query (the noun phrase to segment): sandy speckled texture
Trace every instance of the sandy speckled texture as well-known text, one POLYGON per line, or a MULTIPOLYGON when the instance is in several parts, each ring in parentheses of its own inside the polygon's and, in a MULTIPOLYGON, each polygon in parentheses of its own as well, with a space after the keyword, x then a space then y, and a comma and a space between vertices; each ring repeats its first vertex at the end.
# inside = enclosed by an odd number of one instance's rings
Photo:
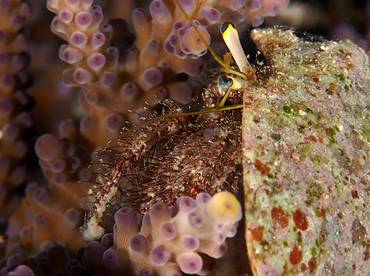
POLYGON ((369 275, 370 242, 369 231, 370 180, 369 69, 368 57, 362 50, 350 42, 330 42, 310 37, 298 38, 293 31, 277 29, 254 30, 252 36, 268 60, 267 77, 245 93, 243 120, 243 152, 246 219, 246 233, 248 253, 254 275, 369 275))

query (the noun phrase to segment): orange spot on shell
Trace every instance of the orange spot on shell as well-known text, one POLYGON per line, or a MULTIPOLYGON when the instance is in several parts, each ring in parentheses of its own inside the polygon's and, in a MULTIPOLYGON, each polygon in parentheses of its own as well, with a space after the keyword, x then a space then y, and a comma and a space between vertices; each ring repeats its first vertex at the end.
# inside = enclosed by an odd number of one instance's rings
POLYGON ((297 228, 304 231, 308 229, 308 223, 307 219, 306 214, 299 209, 297 209, 293 214, 293 220, 297 228))
POLYGON ((306 264, 302 263, 301 266, 301 271, 303 272, 307 270, 308 269, 306 264))
POLYGON ((274 207, 271 212, 271 217, 278 222, 282 229, 288 226, 288 218, 286 214, 282 209, 281 207, 274 207))
POLYGON ((364 261, 366 261, 370 260, 370 251, 368 250, 366 250, 364 258, 364 261))
POLYGON ((293 249, 290 253, 289 259, 292 265, 296 265, 300 263, 302 260, 302 253, 296 244, 293 249))
POLYGON ((261 162, 260 160, 256 160, 255 164, 254 164, 257 170, 260 171, 263 175, 267 175, 270 171, 271 170, 270 167, 269 167, 261 162))
POLYGON ((359 198, 357 190, 352 190, 351 192, 353 200, 354 199, 358 199, 359 198))
POLYGON ((294 151, 291 155, 291 158, 295 160, 299 160, 299 154, 295 152, 294 151))
POLYGON ((264 226, 259 226, 255 228, 254 229, 250 228, 249 229, 251 233, 252 237, 253 240, 258 241, 258 242, 262 240, 263 236, 264 226))
POLYGON ((312 257, 308 262, 309 273, 310 271, 311 273, 315 271, 317 267, 317 259, 316 257, 312 257))

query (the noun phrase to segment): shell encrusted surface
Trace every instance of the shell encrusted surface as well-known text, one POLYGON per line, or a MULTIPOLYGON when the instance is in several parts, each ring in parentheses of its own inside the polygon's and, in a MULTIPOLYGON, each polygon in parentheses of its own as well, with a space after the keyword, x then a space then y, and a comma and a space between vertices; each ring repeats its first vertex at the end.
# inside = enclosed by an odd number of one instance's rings
POLYGON ((370 100, 369 66, 368 58, 364 51, 349 41, 335 42, 307 36, 298 36, 293 30, 275 29, 253 30, 252 37, 267 60, 267 78, 246 91, 244 95, 243 126, 243 160, 245 197, 246 237, 249 258, 254 275, 369 275, 370 257, 370 100))

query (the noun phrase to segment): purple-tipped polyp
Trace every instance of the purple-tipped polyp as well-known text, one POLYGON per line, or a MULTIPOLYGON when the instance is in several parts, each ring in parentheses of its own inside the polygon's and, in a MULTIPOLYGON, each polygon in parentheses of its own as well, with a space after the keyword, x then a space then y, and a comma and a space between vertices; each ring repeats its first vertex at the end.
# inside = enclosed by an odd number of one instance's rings
POLYGON ((159 202, 157 203, 156 203, 151 207, 149 211, 149 215, 151 219, 152 224, 157 223, 159 223, 167 221, 171 216, 171 212, 169 208, 166 204, 159 202))
POLYGON ((182 211, 187 212, 195 207, 195 203, 194 199, 191 198, 186 196, 183 196, 178 199, 176 204, 178 205, 180 211, 182 211))
POLYGON ((79 221, 80 219, 80 214, 76 209, 72 208, 71 208, 67 210, 67 211, 64 215, 64 225, 65 225, 70 228, 75 227, 79 221))
POLYGON ((91 55, 90 55, 88 59, 87 60, 88 65, 93 69, 98 69, 102 68, 105 64, 106 63, 106 59, 104 55, 100 53, 95 53, 91 55))
POLYGON ((154 20, 159 22, 163 24, 164 23, 169 22, 171 19, 172 18, 170 13, 166 6, 163 2, 158 0, 153 0, 155 1, 152 1, 149 7, 150 12, 154 20))
POLYGON ((5 74, 0 77, 0 87, 2 87, 4 89, 11 89, 15 84, 15 79, 13 75, 9 74, 5 74))
POLYGON ((221 15, 219 11, 218 10, 211 7, 205 7, 201 9, 201 13, 204 18, 211 24, 214 24, 220 21, 221 17, 221 15))
POLYGON ((30 276, 34 275, 34 274, 33 270, 29 267, 25 265, 21 265, 19 266, 14 269, 14 274, 15 272, 17 276, 19 275, 20 276, 30 276))
POLYGON ((3 139, 7 141, 13 141, 19 136, 20 130, 19 126, 15 123, 9 123, 3 127, 2 130, 3 139))
POLYGON ((174 239, 177 235, 177 231, 176 227, 172 223, 168 222, 166 223, 165 223, 161 226, 159 231, 161 236, 165 241, 169 241, 174 239))
POLYGON ((252 26, 256 27, 260 25, 264 22, 264 18, 262 17, 256 16, 252 19, 251 24, 252 26))
POLYGON ((85 45, 87 41, 87 37, 84 33, 77 31, 75 32, 73 32, 70 38, 70 43, 75 46, 83 46, 85 45))
POLYGON ((261 9, 262 5, 260 0, 252 0, 248 7, 248 10, 251 12, 256 11, 260 9, 261 9))
POLYGON ((116 74, 115 74, 112 72, 106 72, 101 76, 100 81, 100 82, 102 85, 107 87, 113 85, 115 83, 116 79, 116 74))
POLYGON ((191 274, 199 272, 202 268, 203 264, 203 260, 202 259, 197 253, 191 252, 184 252, 177 256, 176 260, 182 272, 186 273, 191 274))
POLYGON ((162 69, 166 69, 169 68, 169 62, 167 60, 163 59, 164 60, 160 60, 158 63, 158 67, 162 69))
POLYGON ((32 13, 32 7, 30 3, 24 2, 21 5, 20 3, 19 11, 19 15, 22 17, 27 17, 31 15, 32 13))
POLYGON ((96 47, 100 47, 105 44, 106 39, 105 35, 103 33, 99 32, 92 34, 91 42, 91 46, 95 48, 96 47))
POLYGON ((147 252, 148 248, 148 243, 147 239, 143 236, 139 234, 132 236, 130 240, 130 247, 132 251, 139 254, 143 254, 147 252))
POLYGON ((70 23, 72 21, 73 17, 73 13, 71 11, 67 10, 61 10, 59 13, 59 17, 62 22, 65 23, 70 23))
POLYGON ((50 204, 51 200, 51 199, 47 192, 45 188, 38 187, 40 188, 36 188, 33 194, 33 198, 34 200, 37 204, 42 206, 42 205, 46 206, 50 204))
POLYGON ((170 254, 163 245, 160 245, 153 248, 150 253, 150 257, 152 261, 155 265, 162 266, 166 264, 169 260, 171 256, 170 254))
POLYGON ((186 236, 183 240, 183 244, 184 248, 188 251, 194 251, 198 249, 199 245, 199 240, 196 238, 192 236, 186 236))
POLYGON ((176 47, 178 45, 179 41, 179 39, 177 35, 173 34, 173 36, 172 34, 168 40, 171 46, 176 47))
POLYGON ((122 208, 115 213, 114 218, 117 224, 122 227, 127 228, 131 226, 135 226, 135 228, 138 222, 137 217, 137 216, 134 210, 130 208, 126 207, 122 208))
POLYGON ((85 249, 84 254, 85 257, 88 262, 92 264, 96 264, 103 265, 103 256, 105 249, 99 242, 93 241, 89 243, 88 244, 85 249))
POLYGON ((103 261, 106 266, 110 268, 112 268, 123 267, 126 261, 123 255, 115 249, 113 248, 109 248, 111 249, 106 250, 103 255, 103 261))
POLYGON ((221 233, 216 233, 218 234, 213 235, 212 239, 216 244, 220 244, 224 242, 226 238, 226 236, 221 233))
MULTIPOLYGON (((182 51, 189 54, 199 55, 204 52, 207 48, 203 41, 199 36, 196 30, 191 26, 192 27, 184 27, 179 29, 178 31, 178 35, 180 39, 180 46, 182 51)), ((198 31, 201 33, 202 37, 206 40, 207 44, 209 44, 211 40, 210 36, 207 30, 204 26, 197 26, 198 31)))
POLYGON ((202 220, 196 212, 197 211, 192 211, 194 212, 191 212, 188 216, 189 221, 193 227, 198 228, 202 227, 203 226, 203 222, 202 220))
POLYGON ((108 47, 106 50, 106 52, 112 59, 116 61, 117 60, 119 59, 119 50, 115 47, 108 47))
MULTIPOLYGON (((66 265, 65 269, 68 274, 68 275, 72 276, 76 275, 76 274, 71 273, 74 271, 72 271, 73 267, 78 267, 82 268, 80 262, 75 259, 71 259, 73 260, 69 260, 66 265)), ((78 275, 79 275, 78 273, 77 276, 78 275)))
POLYGON ((199 193, 196 197, 196 203, 198 203, 202 204, 207 202, 211 199, 211 195, 204 193, 199 193))
POLYGON ((86 70, 81 68, 78 68, 74 71, 73 76, 74 80, 79 84, 83 84, 87 83, 90 79, 91 78, 91 74, 86 70))
POLYGON ((195 4, 193 0, 179 0, 179 2, 185 10, 186 11, 188 12, 194 9, 195 8, 195 4))
POLYGON ((6 264, 6 265, 10 267, 12 266, 16 266, 22 264, 24 260, 24 257, 19 253, 15 253, 8 257, 6 264))
POLYGON ((51 164, 51 167, 52 171, 58 173, 63 171, 66 167, 66 163, 64 159, 60 158, 56 158, 51 164))
POLYGON ((99 7, 101 9, 95 8, 99 6, 94 6, 95 10, 94 8, 92 12, 91 13, 92 19, 94 23, 98 25, 99 24, 103 21, 103 16, 101 8, 99 7))
POLYGON ((103 247, 107 249, 111 247, 112 245, 113 247, 113 243, 114 237, 113 233, 106 233, 106 235, 105 233, 101 239, 101 243, 103 246, 103 247))
POLYGON ((270 16, 276 16, 279 11, 279 9, 276 5, 272 5, 268 7, 266 11, 267 15, 270 16))
POLYGON ((5 117, 8 116, 13 109, 13 106, 12 101, 11 101, 7 99, 0 99, 0 115, 1 117, 5 117))
POLYGON ((94 91, 90 91, 85 94, 85 98, 86 102, 92 105, 96 105, 98 102, 98 98, 99 100, 98 94, 94 91))
MULTIPOLYGON (((0 55, 0 66, 2 66, 7 65, 10 59, 9 55, 7 53, 1 52, 0 55)), ((0 34, 0 40, 1 38, 1 32, 0 34)), ((0 41, 1 43, 1 39, 0 41)))
POLYGON ((12 29, 10 30, 17 31, 22 27, 24 20, 23 18, 17 15, 11 15, 9 19, 9 24, 8 26, 12 29))
POLYGON ((147 43, 146 48, 148 51, 154 53, 158 51, 160 45, 158 40, 153 39, 151 40, 147 43))
POLYGON ((111 36, 113 32, 113 29, 111 25, 107 23, 104 24, 100 26, 100 31, 110 39, 111 36))
POLYGON ((13 55, 10 61, 10 67, 13 72, 15 72, 19 71, 25 67, 27 63, 27 60, 25 56, 23 55, 13 55))
POLYGON ((148 20, 145 15, 144 10, 140 8, 137 8, 133 10, 132 14, 132 18, 134 26, 140 27, 140 25, 145 24, 146 24, 148 20))
POLYGON ((159 69, 153 67, 146 69, 146 71, 144 73, 144 79, 146 83, 152 87, 158 85, 162 82, 163 78, 163 74, 162 73, 159 69))
POLYGON ((72 49, 74 48, 66 47, 68 48, 64 48, 60 53, 60 58, 64 61, 71 64, 75 63, 81 60, 82 58, 82 54, 76 49, 72 49))
POLYGON ((226 236, 229 237, 234 237, 236 235, 237 231, 237 229, 235 225, 233 226, 227 231, 226 236))
POLYGON ((61 149, 61 145, 59 139, 55 136, 52 134, 44 134, 37 139, 35 146, 35 150, 37 155, 41 160, 48 161, 55 159, 58 155, 61 149))
POLYGON ((80 158, 74 156, 74 158, 73 156, 70 160, 71 165, 71 169, 74 170, 78 168, 81 164, 81 162, 80 158))
POLYGON ((78 27, 87 27, 92 21, 92 17, 89 12, 80 12, 76 15, 75 20, 75 22, 78 27))
POLYGON ((171 45, 170 41, 166 41, 164 45, 164 48, 167 53, 172 54, 175 52, 175 48, 171 45))
POLYGON ((142 268, 138 273, 137 275, 140 276, 152 276, 153 274, 151 270, 146 268, 142 268))
POLYGON ((229 1, 229 7, 230 9, 235 11, 241 8, 246 4, 246 0, 233 0, 229 1))
POLYGON ((106 118, 106 125, 109 131, 115 132, 121 129, 124 121, 121 115, 115 113, 108 115, 106 118))
POLYGON ((126 98, 131 99, 136 95, 137 89, 136 85, 132 82, 128 82, 127 84, 126 82, 122 88, 122 95, 126 100, 126 98))

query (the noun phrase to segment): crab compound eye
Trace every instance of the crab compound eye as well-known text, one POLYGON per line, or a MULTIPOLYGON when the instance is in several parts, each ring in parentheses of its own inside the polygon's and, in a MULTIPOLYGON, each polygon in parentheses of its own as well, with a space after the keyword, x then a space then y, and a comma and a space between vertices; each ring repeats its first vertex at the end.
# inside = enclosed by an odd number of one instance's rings
POLYGON ((235 29, 236 29, 236 27, 233 23, 229 22, 225 22, 221 25, 220 30, 221 34, 223 34, 231 27, 235 29))
POLYGON ((233 78, 227 75, 223 74, 224 75, 220 75, 218 79, 218 84, 221 88, 228 89, 233 87, 235 83, 233 78))

